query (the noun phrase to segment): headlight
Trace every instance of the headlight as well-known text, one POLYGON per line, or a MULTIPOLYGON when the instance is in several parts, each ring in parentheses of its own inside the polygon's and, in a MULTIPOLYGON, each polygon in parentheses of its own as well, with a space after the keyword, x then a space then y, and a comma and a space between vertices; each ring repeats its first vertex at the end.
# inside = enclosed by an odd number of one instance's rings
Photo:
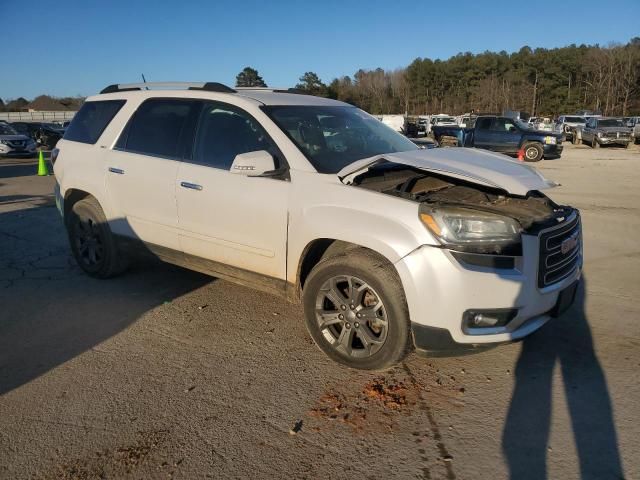
POLYGON ((512 218, 468 208, 454 207, 438 207, 430 208, 423 204, 420 209, 420 218, 423 224, 446 246, 456 249, 481 253, 510 254, 519 255, 521 248, 521 241, 520 237, 522 229, 518 222, 512 218))
POLYGON ((544 140, 545 144, 554 145, 555 145, 557 140, 555 136, 546 136, 544 140))
POLYGON ((602 132, 597 132, 597 137, 600 137, 598 138, 602 137, 603 133, 602 135, 602 132))

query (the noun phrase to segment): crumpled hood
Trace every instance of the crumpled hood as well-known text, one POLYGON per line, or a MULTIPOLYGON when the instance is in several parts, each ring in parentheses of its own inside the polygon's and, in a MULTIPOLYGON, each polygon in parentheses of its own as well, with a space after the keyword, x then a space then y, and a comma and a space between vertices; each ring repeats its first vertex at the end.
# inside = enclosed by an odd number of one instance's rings
POLYGON ((408 151, 378 155, 357 161, 345 167, 337 174, 343 183, 350 184, 356 176, 363 173, 376 164, 386 161, 409 166, 491 187, 502 189, 511 194, 523 196, 533 190, 543 190, 558 186, 555 182, 548 180, 533 167, 511 159, 503 155, 483 150, 471 148, 436 148, 438 149, 408 151))

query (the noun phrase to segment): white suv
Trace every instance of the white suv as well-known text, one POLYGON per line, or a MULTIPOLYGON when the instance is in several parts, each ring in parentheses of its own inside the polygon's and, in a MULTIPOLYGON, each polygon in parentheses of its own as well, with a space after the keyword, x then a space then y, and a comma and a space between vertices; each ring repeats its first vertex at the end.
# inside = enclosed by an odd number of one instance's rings
POLYGON ((231 89, 218 83, 113 85, 86 100, 53 153, 58 208, 63 216, 75 259, 88 274, 102 279, 122 272, 136 251, 147 251, 166 261, 269 292, 303 304, 308 330, 319 347, 333 359, 355 368, 380 369, 396 364, 413 348, 442 353, 521 339, 564 311, 572 303, 583 264, 579 211, 556 204, 539 191, 554 185, 531 167, 487 151, 462 148, 424 150, 356 107, 333 100, 269 89, 231 89))

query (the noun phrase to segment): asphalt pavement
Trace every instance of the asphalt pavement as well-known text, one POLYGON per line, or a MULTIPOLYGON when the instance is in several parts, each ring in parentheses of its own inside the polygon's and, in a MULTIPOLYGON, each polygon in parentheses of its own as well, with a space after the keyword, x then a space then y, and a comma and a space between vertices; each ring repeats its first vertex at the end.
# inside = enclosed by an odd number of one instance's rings
POLYGON ((36 160, 0 159, 0 479, 44 478, 354 478, 499 479, 640 478, 640 386, 640 305, 640 146, 628 150, 568 145, 561 159, 542 162, 535 167, 563 185, 548 193, 556 200, 581 208, 585 239, 585 276, 576 304, 567 313, 522 342, 452 359, 411 355, 404 364, 384 373, 362 373, 332 363, 314 346, 304 327, 301 308, 269 295, 169 265, 149 261, 137 262, 127 274, 104 282, 84 276, 71 257, 65 233, 52 197, 53 177, 36 177, 36 160))

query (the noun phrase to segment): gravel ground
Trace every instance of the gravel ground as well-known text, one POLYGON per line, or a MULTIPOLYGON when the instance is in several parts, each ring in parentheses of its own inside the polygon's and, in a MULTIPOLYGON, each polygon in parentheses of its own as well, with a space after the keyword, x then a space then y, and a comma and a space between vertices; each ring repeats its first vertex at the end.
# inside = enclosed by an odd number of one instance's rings
POLYGON ((0 160, 0 478, 307 478, 424 478, 467 479, 490 478, 640 478, 639 374, 640 358, 640 283, 640 147, 627 150, 567 145, 563 158, 536 164, 547 176, 563 184, 552 193, 554 199, 582 209, 585 238, 585 281, 575 306, 565 315, 522 342, 459 358, 427 358, 412 354, 403 365, 382 374, 352 371, 330 362, 312 343, 303 325, 301 309, 277 298, 169 265, 140 262, 126 275, 107 281, 89 279, 74 265, 52 197, 53 177, 36 177, 34 160, 0 160))

